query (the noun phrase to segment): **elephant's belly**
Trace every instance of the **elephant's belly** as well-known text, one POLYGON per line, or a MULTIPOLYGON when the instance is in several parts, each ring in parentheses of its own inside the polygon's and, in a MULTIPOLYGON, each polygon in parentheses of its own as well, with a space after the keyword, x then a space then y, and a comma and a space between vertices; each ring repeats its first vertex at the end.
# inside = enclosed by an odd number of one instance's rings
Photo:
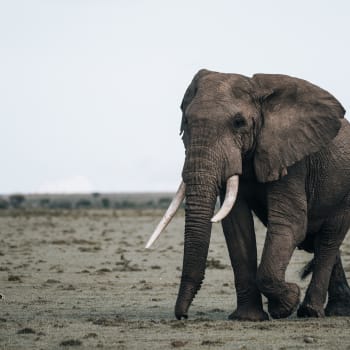
POLYGON ((319 231, 321 227, 324 222, 325 218, 318 218, 316 219, 309 219, 308 222, 307 231, 306 235, 313 235, 319 232, 319 231))
POLYGON ((350 193, 348 189, 336 193, 332 193, 333 197, 328 200, 321 200, 310 202, 308 204, 308 216, 309 226, 308 231, 316 232, 319 230, 318 226, 328 219, 331 219, 338 216, 342 216, 345 212, 350 210, 350 193))

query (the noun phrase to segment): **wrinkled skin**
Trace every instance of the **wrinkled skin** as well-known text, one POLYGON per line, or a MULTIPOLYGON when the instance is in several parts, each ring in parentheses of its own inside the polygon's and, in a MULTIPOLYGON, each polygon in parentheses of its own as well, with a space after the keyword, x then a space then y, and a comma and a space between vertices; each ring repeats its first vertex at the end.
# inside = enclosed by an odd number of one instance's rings
POLYGON ((230 315, 230 319, 259 321, 269 318, 262 306, 261 292, 267 297, 269 314, 274 318, 288 317, 299 306, 300 290, 297 284, 285 282, 285 272, 293 252, 298 247, 314 253, 313 275, 304 300, 298 310, 299 317, 320 317, 325 315, 324 306, 328 290, 329 298, 326 315, 350 315, 350 290, 342 267, 339 248, 350 225, 350 125, 344 118, 345 111, 339 102, 329 93, 306 81, 282 75, 257 74, 251 78, 235 74, 225 74, 202 70, 197 73, 186 92, 181 106, 183 113, 181 129, 186 152, 186 156, 182 176, 186 186, 186 204, 184 256, 181 283, 175 308, 177 319, 187 318, 189 306, 203 281, 211 231, 211 220, 217 196, 224 197, 226 180, 233 175, 239 175, 240 181, 236 203, 227 217, 221 221, 234 273, 237 296, 237 309, 230 315), (252 213, 256 214, 267 227, 267 234, 260 265, 258 269, 255 236, 252 213))

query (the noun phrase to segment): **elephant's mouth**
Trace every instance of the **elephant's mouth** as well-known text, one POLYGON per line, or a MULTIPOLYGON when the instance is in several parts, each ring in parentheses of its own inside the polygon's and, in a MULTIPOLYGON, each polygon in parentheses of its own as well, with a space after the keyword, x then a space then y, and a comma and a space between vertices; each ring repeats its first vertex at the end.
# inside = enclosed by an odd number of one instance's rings
MULTIPOLYGON (((145 247, 150 248, 151 246, 164 230, 169 223, 175 215, 178 209, 182 203, 185 197, 186 184, 182 181, 175 195, 166 212, 160 221, 158 225, 148 241, 145 247)), ((226 186, 226 192, 224 201, 221 207, 217 213, 211 218, 211 222, 215 223, 220 221, 228 215, 235 203, 238 191, 239 179, 239 175, 233 175, 227 179, 226 186)))

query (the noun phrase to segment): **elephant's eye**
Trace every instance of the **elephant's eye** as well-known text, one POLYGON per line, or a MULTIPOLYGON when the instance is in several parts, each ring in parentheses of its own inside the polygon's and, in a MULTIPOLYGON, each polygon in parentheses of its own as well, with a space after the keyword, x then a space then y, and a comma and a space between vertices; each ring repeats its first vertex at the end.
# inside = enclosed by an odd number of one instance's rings
POLYGON ((237 113, 233 118, 233 125, 234 129, 239 129, 245 126, 246 125, 246 121, 244 117, 239 113, 237 113))

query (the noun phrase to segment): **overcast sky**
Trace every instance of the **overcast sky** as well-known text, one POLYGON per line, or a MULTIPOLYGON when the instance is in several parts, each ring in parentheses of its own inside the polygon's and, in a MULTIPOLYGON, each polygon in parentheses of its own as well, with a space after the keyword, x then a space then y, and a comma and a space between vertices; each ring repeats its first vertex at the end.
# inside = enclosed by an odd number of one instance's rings
POLYGON ((34 1, 0 0, 0 113, 1 119, 0 152, 0 193, 22 192, 157 191, 175 191, 178 185, 184 158, 184 151, 179 132, 181 114, 179 108, 184 91, 195 73, 201 68, 252 75, 257 72, 290 74, 309 80, 334 94, 349 112, 350 108, 350 2, 333 0, 253 1, 130 0, 34 1))

